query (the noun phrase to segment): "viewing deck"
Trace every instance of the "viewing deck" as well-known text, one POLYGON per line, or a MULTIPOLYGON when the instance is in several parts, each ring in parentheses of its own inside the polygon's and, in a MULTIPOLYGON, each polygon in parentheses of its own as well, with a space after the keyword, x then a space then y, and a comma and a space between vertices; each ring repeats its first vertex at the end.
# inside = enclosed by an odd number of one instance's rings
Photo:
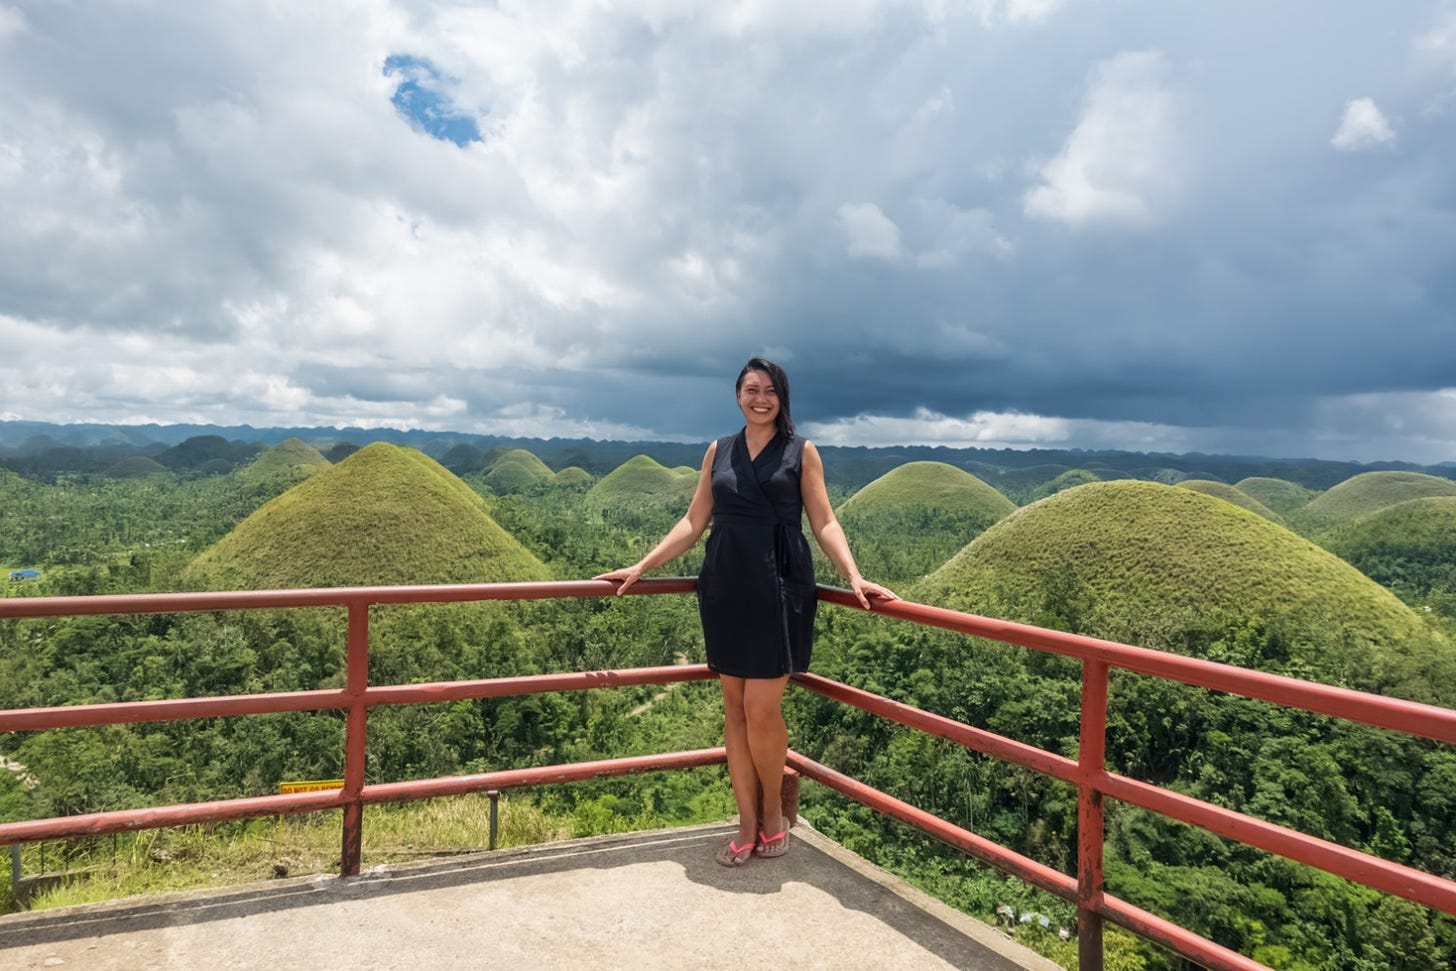
POLYGON ((380 867, 350 878, 319 875, 232 888, 0 917, 0 966, 9 969, 76 968, 116 971, 139 969, 437 968, 887 968, 1054 971, 1056 966, 995 929, 970 919, 867 862, 800 822, 788 855, 731 869, 715 864, 713 854, 735 830, 728 824, 650 831, 517 848, 400 867, 380 867))
MULTIPOLYGON (((377 685, 369 683, 370 611, 392 605, 609 596, 616 588, 605 580, 0 599, 0 619, 329 607, 346 611, 344 686, 312 690, 0 710, 0 733, 310 711, 343 713, 342 787, 0 823, 0 846, 284 814, 342 811, 339 875, 185 897, 0 918, 0 954, 4 967, 169 968, 358 967, 742 967, 756 960, 774 967, 1049 967, 991 930, 926 899, 808 830, 785 860, 755 860, 739 871, 718 867, 711 857, 730 831, 724 825, 617 836, 370 874, 361 866, 364 811, 367 806, 725 763, 723 747, 373 783, 365 772, 369 711, 376 708, 712 679, 706 664, 552 673, 460 681, 377 685)), ((1109 892, 1103 882, 1104 802, 1109 798, 1447 914, 1456 914, 1456 881, 1113 771, 1106 756, 1110 674, 1114 669, 1345 720, 1445 744, 1456 744, 1456 710, 905 601, 874 602, 872 613, 1076 659, 1081 667, 1076 757, 1048 750, 814 674, 792 675, 797 688, 1065 783, 1077 790, 1076 873, 1058 870, 790 749, 785 768, 1076 906, 1078 968, 1099 971, 1104 966, 1103 923, 1108 920, 1211 971, 1267 971, 1267 966, 1109 892)), ((692 578, 642 580, 633 595, 691 593, 692 578)), ((820 586, 820 602, 860 610, 850 592, 820 586)))

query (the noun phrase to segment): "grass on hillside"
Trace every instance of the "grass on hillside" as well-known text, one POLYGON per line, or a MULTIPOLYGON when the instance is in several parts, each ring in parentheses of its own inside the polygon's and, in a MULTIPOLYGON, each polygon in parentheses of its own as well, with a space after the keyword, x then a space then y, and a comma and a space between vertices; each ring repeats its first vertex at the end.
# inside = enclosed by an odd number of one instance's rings
POLYGON ((1189 489, 1227 501, 1246 509, 1274 522, 1283 524, 1282 517, 1256 499, 1243 492, 1236 487, 1218 481, 1190 479, 1177 482, 1178 487, 1189 489))
POLYGON ((1312 515, 1332 523, 1346 521, 1412 499, 1439 496, 1456 496, 1456 481, 1422 473, 1395 471, 1377 471, 1357 475, 1337 485, 1309 502, 1305 510, 1312 515))
POLYGON ((1425 598, 1434 593, 1438 607, 1448 614, 1456 604, 1456 496, 1441 496, 1409 500, 1368 514, 1332 528, 1316 537, 1323 546, 1352 564, 1374 580, 1406 596, 1425 598))
POLYGON ((525 449, 515 449, 506 453, 490 466, 482 480, 496 492, 520 491, 541 482, 553 480, 556 474, 540 459, 525 449))
POLYGON ((990 529, 910 593, 926 602, 1149 646, 1198 651, 1213 643, 1232 644, 1254 627, 1276 633, 1320 679, 1367 685, 1374 676, 1368 652, 1429 643, 1436 637, 1418 617, 1394 596, 1327 551, 1250 512, 1190 490, 1144 482, 1126 481, 1085 485, 1023 508, 990 529))
POLYGON ((597 506, 611 505, 635 501, 666 501, 681 502, 684 508, 696 485, 698 471, 669 469, 647 455, 638 455, 629 459, 594 485, 587 494, 588 502, 597 506))
POLYGON ((1287 480, 1268 477, 1249 477, 1236 482, 1234 487, 1285 518, 1304 507, 1320 492, 1287 480))
MULTIPOLYGON (((341 815, 330 812, 199 826, 186 826, 63 843, 28 844, 23 853, 23 873, 30 877, 42 872, 72 874, 67 879, 32 896, 28 909, 35 910, 107 901, 128 897, 240 885, 289 876, 337 873, 341 846, 341 815)), ((486 851, 489 829, 489 800, 484 795, 441 798, 398 806, 368 807, 364 818, 362 867, 407 862, 451 854, 486 851)), ((527 845, 573 836, 572 820, 552 817, 533 806, 528 798, 513 799, 506 793, 500 798, 498 848, 527 845)), ((10 898, 10 869, 5 867, 0 896, 10 898)))
MULTIPOLYGON (((341 817, 336 811, 185 827, 24 846, 22 874, 64 873, 69 875, 31 897, 28 909, 36 910, 117 900, 121 898, 235 886, 279 878, 338 873, 341 844, 341 817)), ((649 809, 633 812, 631 802, 606 794, 579 802, 574 812, 554 812, 537 804, 544 790, 500 795, 497 846, 501 849, 597 835, 719 821, 735 812, 726 784, 709 783, 703 773, 722 775, 721 768, 685 773, 684 783, 707 796, 694 801, 692 818, 662 815, 649 809)), ((361 868, 403 864, 449 856, 488 852, 490 799, 484 794, 430 799, 398 805, 369 806, 364 813, 361 868)), ((15 909, 8 865, 0 876, 0 913, 15 909)), ((620 787, 634 784, 629 780, 612 780, 620 787)))
POLYGON ((187 573, 214 585, 262 588, 448 582, 545 580, 549 574, 542 563, 489 517, 482 499, 468 485, 420 452, 379 443, 360 450, 338 465, 322 471, 262 506, 196 560, 187 573))
POLYGON ((858 567, 865 575, 890 583, 918 578, 936 568, 992 524, 1015 510, 1014 502, 972 474, 939 462, 915 462, 900 466, 866 486, 840 505, 836 514, 850 539, 858 567))

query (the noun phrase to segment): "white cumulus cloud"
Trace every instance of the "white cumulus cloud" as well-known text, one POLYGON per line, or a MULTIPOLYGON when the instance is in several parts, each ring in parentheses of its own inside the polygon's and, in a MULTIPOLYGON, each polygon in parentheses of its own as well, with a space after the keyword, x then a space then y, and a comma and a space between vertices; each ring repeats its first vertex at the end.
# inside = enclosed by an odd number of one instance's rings
POLYGON ((895 222, 890 219, 873 202, 841 205, 837 213, 840 226, 846 238, 849 255, 853 257, 866 257, 893 260, 899 256, 901 250, 900 231, 895 222))
POLYGON ((1176 187, 1174 150, 1175 104, 1166 56, 1156 51, 1123 52, 1096 66, 1077 125, 1056 157, 1039 168, 1040 183, 1024 194, 1024 212, 1029 216, 1078 225, 1100 221, 1140 224, 1155 221, 1161 204, 1171 199, 1176 187))
POLYGON ((1394 143, 1395 133, 1383 113, 1371 98, 1366 97, 1352 100, 1347 103, 1340 125, 1331 139, 1331 144, 1341 151, 1357 151, 1394 143))

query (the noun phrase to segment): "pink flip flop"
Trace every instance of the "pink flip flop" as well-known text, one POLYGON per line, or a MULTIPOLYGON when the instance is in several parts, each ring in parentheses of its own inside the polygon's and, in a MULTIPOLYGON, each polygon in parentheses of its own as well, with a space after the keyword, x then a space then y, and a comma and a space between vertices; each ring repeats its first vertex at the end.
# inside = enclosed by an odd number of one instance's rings
POLYGON ((754 849, 754 854, 762 858, 774 858, 782 856, 787 852, 789 845, 789 830, 787 826, 783 831, 772 836, 768 836, 761 829, 759 833, 759 840, 754 849), (773 843, 777 843, 777 847, 768 847, 773 843))
POLYGON ((721 865, 728 867, 738 867, 744 865, 751 857, 756 844, 751 840, 742 846, 738 845, 735 839, 730 839, 726 847, 715 856, 716 861, 721 865))

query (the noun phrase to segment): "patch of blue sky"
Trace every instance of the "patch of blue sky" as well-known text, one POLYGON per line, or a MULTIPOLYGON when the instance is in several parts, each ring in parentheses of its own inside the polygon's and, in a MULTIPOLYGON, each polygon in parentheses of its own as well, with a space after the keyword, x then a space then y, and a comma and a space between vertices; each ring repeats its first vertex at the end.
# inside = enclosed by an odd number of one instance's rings
POLYGON ((482 139, 475 118, 460 111, 449 96, 441 91, 445 81, 433 64, 426 59, 396 54, 387 58, 384 65, 384 76, 399 79, 391 101, 399 114, 414 126, 432 137, 462 146, 482 139))

